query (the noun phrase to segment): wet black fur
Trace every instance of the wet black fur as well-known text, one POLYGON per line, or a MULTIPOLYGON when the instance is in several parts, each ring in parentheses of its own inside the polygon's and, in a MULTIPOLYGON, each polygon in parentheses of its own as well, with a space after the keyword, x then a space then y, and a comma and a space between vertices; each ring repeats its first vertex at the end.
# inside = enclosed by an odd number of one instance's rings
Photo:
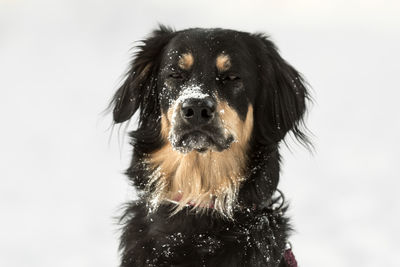
POLYGON ((139 46, 123 84, 116 93, 112 101, 114 120, 116 124, 129 120, 138 109, 140 111, 138 129, 130 133, 133 147, 133 158, 127 174, 139 193, 139 200, 128 203, 121 219, 123 226, 120 246, 122 259, 120 267, 150 266, 286 266, 282 257, 291 229, 285 216, 286 206, 277 210, 272 210, 273 195, 278 186, 280 158, 278 148, 286 134, 291 131, 300 142, 308 145, 308 141, 301 129, 303 116, 306 110, 307 91, 302 78, 296 70, 280 57, 274 44, 264 35, 218 29, 190 29, 182 31, 177 31, 161 26, 139 46), (159 148, 163 145, 160 135, 160 114, 161 106, 159 97, 160 91, 160 66, 166 47, 176 38, 186 37, 206 38, 205 31, 219 37, 228 43, 237 43, 242 49, 238 54, 243 53, 243 68, 249 71, 248 80, 244 80, 245 88, 249 87, 248 98, 254 109, 254 127, 250 143, 249 160, 246 173, 246 180, 241 186, 233 220, 227 219, 209 212, 204 214, 197 214, 188 208, 170 217, 172 204, 163 204, 157 211, 149 212, 144 191, 151 171, 142 160, 145 155, 159 148))

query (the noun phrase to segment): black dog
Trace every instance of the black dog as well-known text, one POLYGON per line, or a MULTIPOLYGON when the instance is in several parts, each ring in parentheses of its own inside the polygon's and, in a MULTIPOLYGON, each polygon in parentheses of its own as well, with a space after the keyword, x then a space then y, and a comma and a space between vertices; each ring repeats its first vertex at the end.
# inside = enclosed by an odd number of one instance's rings
POLYGON ((136 111, 140 111, 137 131, 132 131, 133 159, 127 173, 139 193, 139 199, 128 204, 121 221, 124 226, 121 239, 122 267, 149 266, 295 266, 292 255, 285 255, 290 227, 284 213, 286 209, 283 198, 275 195, 279 179, 279 144, 290 130, 301 143, 308 144, 308 140, 301 129, 308 95, 302 79, 298 72, 280 57, 274 44, 264 35, 221 29, 192 29, 177 31, 161 26, 148 39, 144 40, 132 62, 126 79, 111 101, 115 123, 121 123, 130 119, 136 111))

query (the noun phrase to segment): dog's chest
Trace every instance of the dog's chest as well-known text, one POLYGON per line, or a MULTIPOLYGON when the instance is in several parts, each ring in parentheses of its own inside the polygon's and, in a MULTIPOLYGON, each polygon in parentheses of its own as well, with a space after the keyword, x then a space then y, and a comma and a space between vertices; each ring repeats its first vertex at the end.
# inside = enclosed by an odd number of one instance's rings
POLYGON ((148 266, 171 266, 171 263, 177 263, 177 266, 242 266, 246 265, 253 266, 276 266, 281 257, 285 241, 284 231, 285 227, 271 217, 266 216, 250 221, 250 218, 241 218, 237 221, 224 220, 211 215, 203 214, 193 214, 188 211, 183 211, 171 217, 168 212, 171 207, 162 206, 159 210, 146 216, 139 216, 139 213, 144 212, 145 208, 137 208, 142 210, 130 219, 130 231, 135 234, 131 237, 127 246, 131 247, 131 257, 142 258, 148 266))

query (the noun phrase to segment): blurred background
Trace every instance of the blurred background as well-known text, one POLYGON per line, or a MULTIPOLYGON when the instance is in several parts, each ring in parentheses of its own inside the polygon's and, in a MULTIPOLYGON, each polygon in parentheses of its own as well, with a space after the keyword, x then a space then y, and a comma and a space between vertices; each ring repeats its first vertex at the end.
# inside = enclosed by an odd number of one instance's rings
POLYGON ((268 33, 278 46, 283 57, 304 74, 311 86, 315 102, 306 121, 314 135, 312 139, 316 148, 313 154, 290 141, 290 150, 283 146, 283 169, 280 186, 291 203, 290 214, 296 231, 291 239, 295 254, 301 266, 313 267, 362 266, 400 266, 399 251, 400 202, 399 198, 400 174, 399 160, 400 142, 399 82, 400 42, 400 1, 345 0, 323 1, 310 0, 248 1, 144 1, 64 0, 56 1, 0 0, 0 178, 0 266, 67 267, 118 266, 118 226, 115 222, 121 204, 136 195, 122 173, 129 164, 130 150, 124 129, 110 131, 111 116, 102 114, 126 70, 135 41, 142 39, 161 22, 179 29, 189 27, 223 27, 246 31, 268 33))

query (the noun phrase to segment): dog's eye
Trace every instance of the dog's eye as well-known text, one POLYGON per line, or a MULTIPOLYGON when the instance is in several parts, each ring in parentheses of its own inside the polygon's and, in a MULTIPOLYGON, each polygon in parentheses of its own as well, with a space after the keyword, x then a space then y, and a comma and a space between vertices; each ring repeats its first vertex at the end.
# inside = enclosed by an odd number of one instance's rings
POLYGON ((170 78, 177 79, 182 79, 183 77, 184 76, 180 73, 173 73, 169 75, 170 78))
POLYGON ((231 81, 235 81, 240 80, 240 77, 236 75, 232 74, 228 75, 227 75, 220 78, 217 78, 217 80, 222 80, 222 82, 231 81))
POLYGON ((237 76, 235 75, 229 75, 228 74, 227 79, 231 81, 237 80, 241 79, 237 76))

